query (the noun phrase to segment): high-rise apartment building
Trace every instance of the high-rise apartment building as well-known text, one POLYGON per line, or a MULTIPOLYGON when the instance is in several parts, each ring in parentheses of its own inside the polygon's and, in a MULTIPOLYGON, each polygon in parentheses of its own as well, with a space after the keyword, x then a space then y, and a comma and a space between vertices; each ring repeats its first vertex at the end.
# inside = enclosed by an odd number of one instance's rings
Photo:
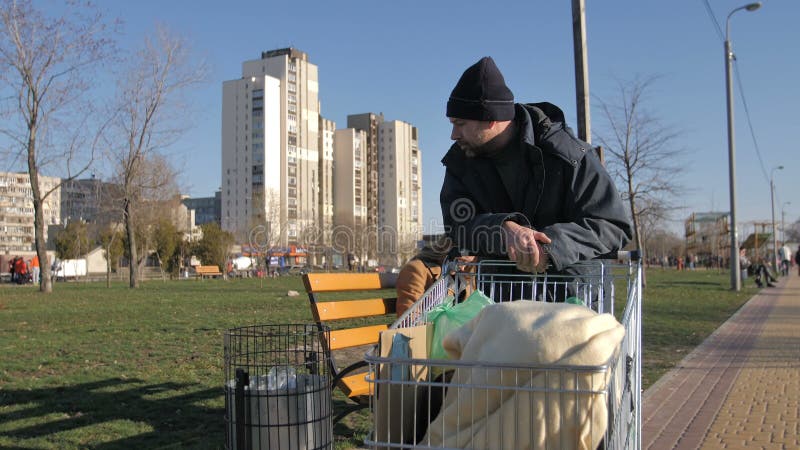
POLYGON ((362 262, 368 261, 367 246, 373 233, 368 229, 367 210, 367 174, 365 161, 366 157, 365 152, 367 136, 364 131, 347 128, 335 131, 335 151, 334 156, 336 163, 334 170, 334 177, 336 181, 334 188, 334 228, 333 239, 334 249, 342 254, 352 253, 362 262))
POLYGON ((383 121, 378 128, 378 152, 379 156, 378 171, 379 187, 378 191, 379 217, 378 235, 379 239, 379 254, 382 258, 381 264, 399 265, 415 254, 417 241, 422 238, 421 157, 418 141, 417 128, 403 121, 383 121))
POLYGON ((112 183, 105 182, 93 176, 91 178, 67 180, 61 185, 60 208, 60 221, 65 224, 73 220, 79 220, 89 223, 98 223, 103 224, 122 220, 122 207, 120 201, 123 197, 120 187, 112 183))
POLYGON ((319 181, 320 110, 317 66, 308 62, 308 54, 291 48, 263 52, 260 59, 245 61, 242 66, 242 78, 223 82, 221 225, 223 229, 233 232, 239 242, 247 243, 256 227, 261 226, 268 230, 269 241, 259 243, 269 245, 304 244, 302 231, 315 225, 319 217, 319 181))
POLYGON ((185 197, 180 201, 189 209, 195 211, 195 225, 202 225, 208 223, 215 223, 220 224, 221 206, 221 191, 216 191, 214 197, 205 197, 197 198, 185 197))
MULTIPOLYGON (((28 252, 34 250, 35 235, 33 198, 29 175, 25 173, 0 172, 0 252, 28 252)), ((44 236, 47 236, 48 226, 60 224, 60 201, 61 193, 60 188, 56 188, 45 200, 43 204, 44 222, 44 236)), ((41 191, 47 192, 59 185, 61 178, 38 175, 41 191)))
POLYGON ((328 248, 331 244, 331 234, 334 223, 334 159, 335 149, 334 145, 336 126, 333 121, 320 117, 319 172, 319 199, 320 203, 319 207, 320 215, 317 226, 319 233, 318 243, 322 249, 328 248))
POLYGON ((379 190, 378 177, 379 172, 378 167, 378 127, 384 120, 383 114, 365 113, 347 116, 347 127, 364 131, 367 139, 364 148, 367 195, 366 199, 367 221, 366 228, 371 232, 363 238, 366 240, 366 249, 368 260, 378 260, 378 249, 377 234, 379 214, 378 194, 379 190))

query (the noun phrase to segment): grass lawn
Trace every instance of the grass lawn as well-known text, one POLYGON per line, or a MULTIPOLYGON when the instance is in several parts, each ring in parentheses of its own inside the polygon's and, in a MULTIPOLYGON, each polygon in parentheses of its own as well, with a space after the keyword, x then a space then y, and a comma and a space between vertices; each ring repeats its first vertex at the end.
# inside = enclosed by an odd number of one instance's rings
MULTIPOLYGON (((293 276, 267 280, 262 287, 258 280, 150 281, 135 291, 120 283, 107 289, 104 283, 58 283, 52 295, 41 295, 35 288, 0 284, 0 447, 27 448, 221 448, 224 442, 223 359, 223 336, 227 329, 247 325, 271 323, 306 323, 312 320, 300 278, 293 276), (299 290, 300 297, 287 297, 287 290, 299 290)), ((728 290, 729 275, 712 271, 680 272, 650 269, 644 297, 644 385, 647 387, 689 352, 756 292, 749 287, 737 295, 728 290)), ((355 417, 335 430, 339 449, 358 445, 369 427, 364 415, 355 417)))

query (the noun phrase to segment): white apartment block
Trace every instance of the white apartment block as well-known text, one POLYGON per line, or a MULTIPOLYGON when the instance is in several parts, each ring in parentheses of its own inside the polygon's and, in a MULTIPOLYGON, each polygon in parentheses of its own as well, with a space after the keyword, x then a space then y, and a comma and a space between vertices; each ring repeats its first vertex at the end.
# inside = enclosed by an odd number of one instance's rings
MULTIPOLYGON (((0 172, 0 253, 27 252, 34 250, 35 235, 33 198, 29 175, 25 173, 0 172)), ((43 205, 44 221, 44 235, 46 238, 49 225, 60 225, 60 188, 56 188, 45 200, 43 205)), ((39 175, 39 184, 41 192, 47 192, 60 184, 60 178, 39 175)))
POLYGON ((365 161, 367 192, 366 206, 367 210, 367 227, 369 234, 363 238, 369 240, 366 244, 368 261, 377 261, 379 248, 377 238, 379 214, 378 199, 379 186, 378 173, 378 127, 384 120, 384 114, 364 113, 347 116, 347 127, 365 131, 367 140, 363 147, 366 154, 365 161))
POLYGON ((261 58, 242 63, 242 78, 223 82, 221 227, 232 232, 240 243, 248 243, 252 230, 259 225, 267 225, 271 234, 269 245, 304 244, 302 231, 314 226, 319 218, 319 186, 320 106, 318 96, 318 68, 308 61, 307 54, 291 48, 263 52, 261 58))
POLYGON ((319 181, 320 185, 319 194, 320 207, 319 205, 320 217, 318 223, 318 227, 321 233, 319 244, 325 247, 331 246, 330 234, 334 225, 334 157, 335 149, 334 145, 336 126, 333 121, 320 117, 320 126, 319 181))
POLYGON ((334 178, 336 182, 334 188, 334 223, 333 242, 334 250, 343 254, 352 253, 363 262, 367 260, 367 245, 370 234, 367 225, 367 189, 366 150, 367 136, 364 131, 348 128, 335 131, 335 147, 334 158, 336 162, 334 170, 334 178))
POLYGON ((401 265, 416 252, 416 243, 422 237, 421 156, 418 144, 417 128, 405 122, 394 120, 381 123, 378 131, 379 177, 379 244, 381 248, 382 264, 401 265))

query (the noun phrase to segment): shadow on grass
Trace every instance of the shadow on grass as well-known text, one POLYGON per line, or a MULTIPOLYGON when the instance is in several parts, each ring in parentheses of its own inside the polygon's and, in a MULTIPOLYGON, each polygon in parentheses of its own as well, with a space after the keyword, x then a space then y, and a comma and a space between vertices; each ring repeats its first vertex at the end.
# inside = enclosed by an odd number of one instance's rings
POLYGON ((332 400, 333 416, 335 417, 341 413, 347 414, 342 419, 334 425, 333 430, 334 438, 345 447, 359 447, 363 446, 364 440, 371 428, 371 419, 369 406, 361 407, 353 401, 344 399, 343 396, 334 395, 332 400))
MULTIPOLYGON (((57 387, 28 390, 0 390, 0 406, 9 411, 0 413, 0 422, 21 421, 20 427, 3 432, 7 436, 20 439, 32 439, 39 438, 51 441, 49 435, 114 421, 127 421, 148 426, 149 431, 113 440, 98 439, 106 442, 86 443, 93 449, 127 448, 150 448, 158 446, 189 444, 209 448, 223 447, 224 439, 224 409, 204 407, 199 403, 222 395, 222 389, 191 390, 193 385, 189 383, 166 383, 143 385, 141 380, 114 378, 66 387, 57 387)), ((103 433, 99 428, 90 434, 103 433)))
POLYGON ((704 286, 708 286, 716 288, 720 286, 720 283, 715 281, 689 280, 669 280, 668 282, 664 281, 656 282, 652 282, 652 286, 661 286, 665 287, 668 286, 684 286, 693 287, 704 286))

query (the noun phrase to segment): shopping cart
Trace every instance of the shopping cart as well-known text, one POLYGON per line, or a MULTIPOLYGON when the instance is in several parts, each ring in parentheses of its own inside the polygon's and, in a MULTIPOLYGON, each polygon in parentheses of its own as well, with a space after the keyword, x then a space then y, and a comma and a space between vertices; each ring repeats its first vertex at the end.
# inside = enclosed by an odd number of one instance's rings
POLYGON ((575 273, 562 275, 513 273, 513 263, 490 261, 473 264, 447 264, 441 278, 390 328, 408 328, 426 323, 426 313, 436 306, 454 302, 468 285, 497 301, 521 299, 540 301, 581 303, 600 313, 611 312, 625 329, 625 335, 618 349, 605 364, 593 366, 566 366, 482 363, 478 361, 414 359, 381 356, 378 349, 364 356, 370 367, 368 379, 372 386, 371 409, 374 427, 364 443, 372 448, 576 448, 641 449, 641 266, 637 252, 621 252, 612 260, 594 260, 574 266, 575 273), (442 420, 439 416, 442 400, 450 389, 456 389, 460 408, 469 410, 467 416, 442 420), (473 436, 468 441, 448 438, 457 433, 473 436), (397 379, 395 368, 412 375, 397 379), (495 397, 510 399, 498 407, 495 397))

